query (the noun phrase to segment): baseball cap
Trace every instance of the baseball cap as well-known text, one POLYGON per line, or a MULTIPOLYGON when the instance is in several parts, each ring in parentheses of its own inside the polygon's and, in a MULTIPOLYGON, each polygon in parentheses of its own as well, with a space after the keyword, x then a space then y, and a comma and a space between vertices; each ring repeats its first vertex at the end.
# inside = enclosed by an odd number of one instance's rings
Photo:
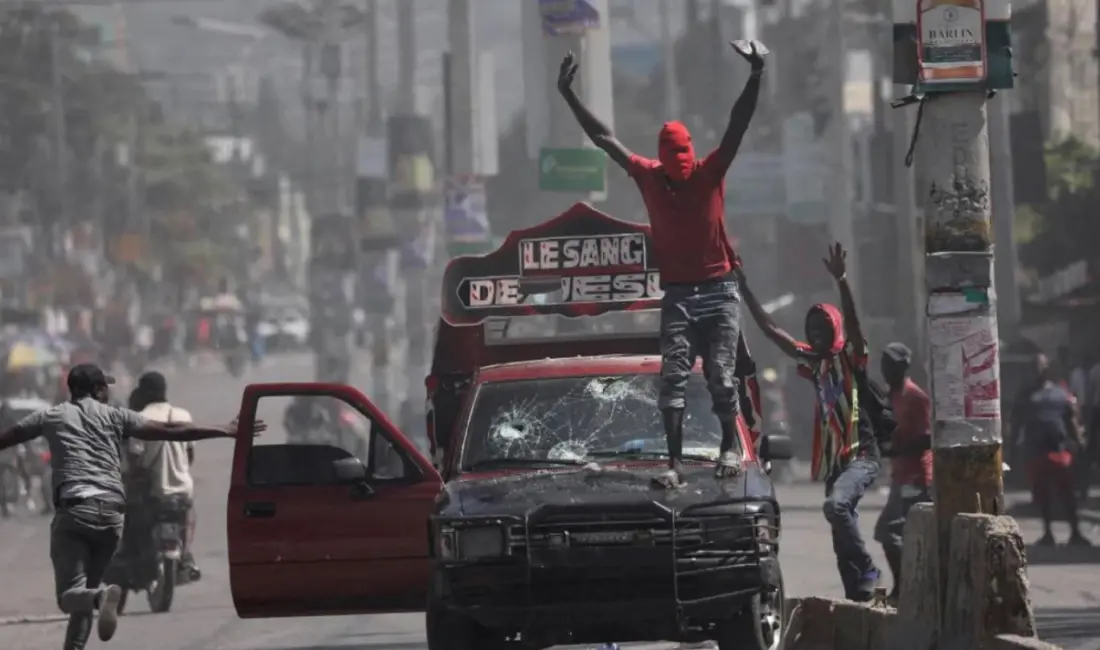
POLYGON ((115 378, 104 373, 100 367, 93 363, 82 363, 71 368, 68 374, 67 381, 68 390, 72 393, 90 393, 99 387, 114 384, 115 378))
POLYGON ((912 357, 912 352, 910 348, 904 344, 899 342, 892 342, 885 347, 884 351, 884 355, 894 361, 901 363, 907 364, 911 363, 912 357))

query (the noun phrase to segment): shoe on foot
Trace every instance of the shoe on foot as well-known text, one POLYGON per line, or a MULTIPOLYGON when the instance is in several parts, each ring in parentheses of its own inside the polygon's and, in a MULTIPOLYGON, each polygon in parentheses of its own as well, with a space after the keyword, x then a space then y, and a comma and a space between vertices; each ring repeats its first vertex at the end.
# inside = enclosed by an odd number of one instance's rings
POLYGON ((1052 533, 1048 532, 1043 535, 1040 539, 1035 542, 1035 546, 1051 547, 1056 545, 1056 541, 1052 533))
POLYGON ((122 593, 122 589, 117 585, 108 585, 101 593, 101 602, 99 607, 98 628, 98 635, 101 641, 105 642, 112 639, 117 628, 118 618, 118 608, 122 593))
POLYGON ((684 483, 679 472, 673 469, 668 469, 654 478, 653 482, 656 486, 668 489, 675 489, 683 487, 684 483))
POLYGON ((725 478, 735 476, 739 474, 741 470, 741 461, 737 454, 732 450, 728 450, 721 453, 717 461, 715 473, 717 478, 725 478))
POLYGON ((850 600, 857 602, 870 602, 874 597, 875 591, 881 578, 881 573, 878 569, 873 567, 862 575, 857 582, 854 592, 850 600))

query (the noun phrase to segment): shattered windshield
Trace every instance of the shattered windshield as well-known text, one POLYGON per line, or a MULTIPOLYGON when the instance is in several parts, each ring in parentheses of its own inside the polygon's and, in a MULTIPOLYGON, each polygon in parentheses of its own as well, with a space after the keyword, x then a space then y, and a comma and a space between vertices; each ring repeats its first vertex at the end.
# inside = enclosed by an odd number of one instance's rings
MULTIPOLYGON (((570 464, 618 456, 664 455, 667 449, 658 405, 658 376, 651 374, 541 379, 487 383, 478 389, 469 424, 462 468, 467 469, 492 462, 526 461, 570 464)), ((684 416, 684 457, 716 457, 721 436, 717 417, 711 412, 711 399, 702 376, 692 375, 687 387, 687 406, 684 416)))

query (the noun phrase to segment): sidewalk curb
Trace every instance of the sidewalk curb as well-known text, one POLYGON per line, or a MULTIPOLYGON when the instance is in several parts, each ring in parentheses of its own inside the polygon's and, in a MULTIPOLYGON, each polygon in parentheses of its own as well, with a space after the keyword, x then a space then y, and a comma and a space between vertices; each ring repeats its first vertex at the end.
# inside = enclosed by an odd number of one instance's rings
POLYGON ((48 615, 31 615, 4 617, 0 619, 0 627, 28 624, 41 624, 67 621, 69 617, 63 614, 52 614, 48 615))

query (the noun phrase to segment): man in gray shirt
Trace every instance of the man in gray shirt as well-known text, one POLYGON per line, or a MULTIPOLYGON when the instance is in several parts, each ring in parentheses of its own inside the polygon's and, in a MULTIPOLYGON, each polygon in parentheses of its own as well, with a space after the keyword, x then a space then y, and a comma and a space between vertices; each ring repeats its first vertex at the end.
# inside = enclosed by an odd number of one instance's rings
POLYGON ((56 511, 51 527, 50 552, 55 575, 56 593, 60 610, 70 616, 64 650, 83 650, 90 635, 93 612, 99 610, 98 635, 104 642, 113 637, 117 625, 120 588, 114 585, 101 585, 102 578, 121 538, 124 520, 125 495, 121 476, 121 444, 125 438, 182 442, 257 434, 267 427, 258 421, 248 430, 239 430, 236 422, 220 426, 201 426, 189 423, 160 423, 147 420, 135 411, 108 406, 109 386, 115 381, 94 364, 80 364, 72 368, 67 379, 71 400, 31 414, 0 435, 0 451, 44 435, 50 447, 53 479, 52 491, 56 511))

